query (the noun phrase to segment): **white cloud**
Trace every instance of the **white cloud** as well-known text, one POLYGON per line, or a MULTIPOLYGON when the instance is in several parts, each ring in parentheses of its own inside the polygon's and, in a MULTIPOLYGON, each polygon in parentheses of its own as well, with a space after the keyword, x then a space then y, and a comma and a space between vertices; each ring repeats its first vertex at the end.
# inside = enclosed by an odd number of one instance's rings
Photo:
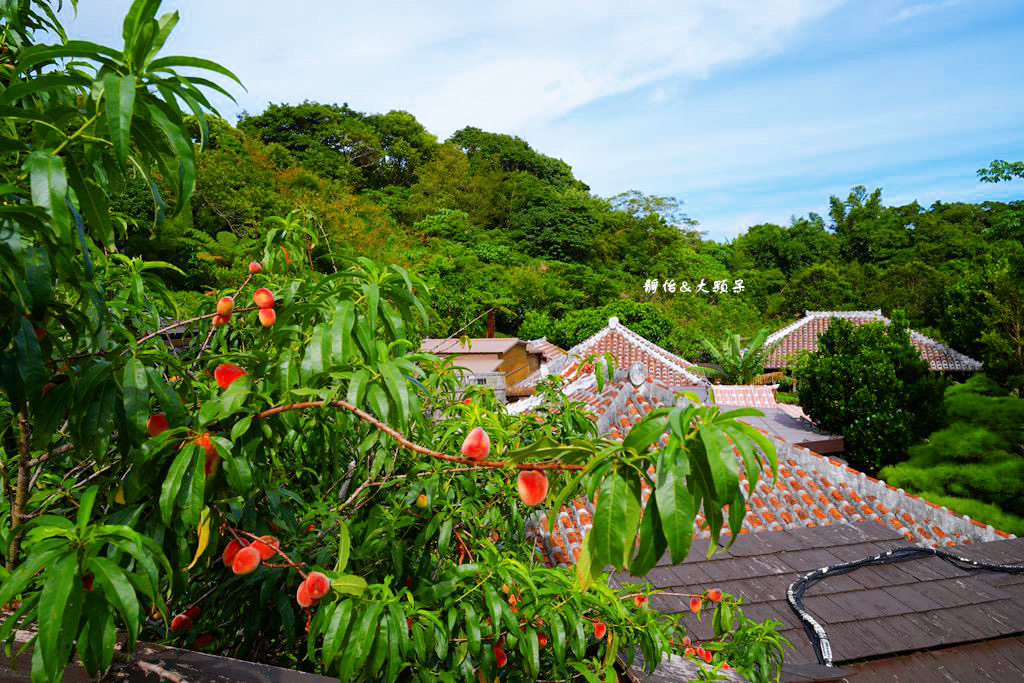
MULTIPOLYGON (((843 0, 685 0, 671 3, 640 0, 633 2, 528 0, 502 3, 393 1, 388 3, 339 3, 323 0, 294 3, 287 7, 269 0, 221 1, 179 0, 182 17, 174 50, 212 58, 238 73, 250 91, 239 100, 249 111, 260 111, 267 101, 345 101, 363 112, 406 108, 442 138, 466 124, 509 133, 549 121, 591 102, 653 84, 666 78, 701 79, 717 67, 778 52, 795 29, 835 8, 843 0)), ((123 1, 81 7, 82 16, 106 14, 106 31, 112 29, 130 3, 123 1)))
POLYGON ((943 10, 960 4, 960 0, 942 0, 938 2, 929 2, 910 5, 902 9, 891 17, 890 21, 894 23, 899 22, 925 14, 943 10))

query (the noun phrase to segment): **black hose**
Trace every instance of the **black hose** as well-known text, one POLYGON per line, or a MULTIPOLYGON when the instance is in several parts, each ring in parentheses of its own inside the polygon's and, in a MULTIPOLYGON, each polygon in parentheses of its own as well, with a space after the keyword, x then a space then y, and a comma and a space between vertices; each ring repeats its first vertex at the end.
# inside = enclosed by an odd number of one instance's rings
POLYGON ((965 571, 975 571, 984 570, 1019 574, 1024 573, 1024 564, 1008 565, 998 565, 968 559, 945 551, 915 546, 893 548, 884 553, 860 560, 824 567, 806 574, 791 584, 787 591, 787 602, 800 620, 809 639, 819 664, 831 667, 833 663, 831 647, 823 626, 803 609, 803 597, 806 590, 829 576, 846 574, 862 567, 895 563, 923 556, 934 556, 939 557, 965 571))

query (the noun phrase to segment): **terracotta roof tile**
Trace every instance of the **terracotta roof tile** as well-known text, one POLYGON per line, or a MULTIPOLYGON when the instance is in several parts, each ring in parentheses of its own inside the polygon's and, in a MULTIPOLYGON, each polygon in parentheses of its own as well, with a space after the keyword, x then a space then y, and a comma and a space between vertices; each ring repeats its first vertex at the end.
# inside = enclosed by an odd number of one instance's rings
MULTIPOLYGON (((781 368, 787 365, 786 356, 802 350, 816 350, 819 336, 828 328, 833 318, 845 318, 857 326, 877 321, 890 322, 879 310, 842 312, 836 311, 807 311, 805 317, 769 336, 766 341, 766 346, 780 341, 779 347, 767 358, 766 368, 781 368)), ((981 370, 983 364, 920 333, 911 331, 911 342, 934 371, 951 371, 974 372, 981 370)))

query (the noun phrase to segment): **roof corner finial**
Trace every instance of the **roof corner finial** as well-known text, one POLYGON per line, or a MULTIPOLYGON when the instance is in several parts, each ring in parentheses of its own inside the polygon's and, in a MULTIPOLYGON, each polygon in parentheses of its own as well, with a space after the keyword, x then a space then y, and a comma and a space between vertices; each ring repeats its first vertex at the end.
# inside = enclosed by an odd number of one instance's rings
POLYGON ((608 323, 608 328, 614 329, 618 327, 619 321, 618 317, 613 316, 609 318, 608 323))

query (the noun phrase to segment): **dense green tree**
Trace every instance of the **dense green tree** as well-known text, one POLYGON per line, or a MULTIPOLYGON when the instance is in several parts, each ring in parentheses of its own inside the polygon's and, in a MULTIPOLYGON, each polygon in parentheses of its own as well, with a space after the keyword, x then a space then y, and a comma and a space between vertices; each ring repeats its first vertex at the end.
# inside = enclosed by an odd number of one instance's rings
POLYGON ((790 280, 781 293, 785 314, 802 316, 806 310, 837 310, 845 308, 857 308, 861 302, 854 298, 855 291, 852 282, 839 267, 831 263, 817 263, 799 272, 790 280))
POLYGON ((976 375, 961 385, 952 386, 946 389, 943 405, 945 417, 944 427, 930 435, 925 443, 911 447, 909 460, 884 469, 879 473, 888 483, 917 492, 929 492, 960 498, 969 498, 995 505, 1003 511, 1024 518, 1024 399, 1009 395, 992 380, 984 375, 976 375))
POLYGON ((453 209, 465 212, 478 226, 497 227, 507 222, 508 212, 507 202, 502 201, 502 191, 503 173, 495 167, 482 164, 471 170, 468 156, 453 143, 446 143, 438 147, 433 158, 418 169, 416 182, 412 185, 405 213, 409 220, 418 220, 440 209, 453 209))
POLYGON ((879 468, 905 459, 908 447, 919 441, 935 427, 942 394, 942 379, 930 372, 928 364, 910 342, 906 319, 901 311, 895 311, 890 325, 879 322, 856 326, 841 317, 833 319, 828 329, 820 336, 817 352, 804 355, 796 370, 800 403, 806 413, 821 427, 844 437, 846 456, 853 467, 871 473, 877 472, 879 468))
POLYGON ((466 127, 454 133, 448 140, 458 146, 467 155, 475 169, 495 165, 506 173, 523 172, 528 173, 557 190, 576 189, 589 190, 587 186, 575 179, 570 166, 561 160, 552 158, 533 150, 527 142, 521 138, 504 134, 486 132, 474 127, 466 127))
POLYGON ((989 167, 977 170, 979 177, 983 182, 998 182, 1011 180, 1015 178, 1020 178, 1024 179, 1024 162, 1008 162, 1001 160, 996 160, 991 163, 989 167))

